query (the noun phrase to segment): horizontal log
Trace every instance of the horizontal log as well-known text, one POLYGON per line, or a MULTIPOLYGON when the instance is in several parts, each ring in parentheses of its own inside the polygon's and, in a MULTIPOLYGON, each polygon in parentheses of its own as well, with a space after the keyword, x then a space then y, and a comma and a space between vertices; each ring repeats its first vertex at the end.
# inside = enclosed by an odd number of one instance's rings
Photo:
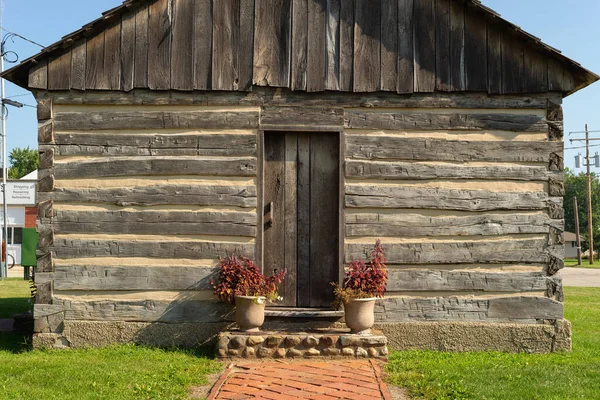
POLYGON ((38 143, 52 143, 54 139, 54 123, 51 119, 46 121, 43 121, 38 124, 38 143))
POLYGON ((217 259, 229 256, 233 254, 253 258, 255 250, 255 243, 243 243, 219 242, 217 236, 213 241, 189 240, 174 241, 160 240, 140 240, 115 237, 108 239, 79 239, 57 236, 54 241, 54 253, 56 258, 62 259, 100 257, 136 257, 204 259, 217 259))
POLYGON ((245 236, 256 236, 257 213, 212 211, 204 212, 186 212, 162 210, 156 211, 141 211, 113 210, 87 211, 62 209, 57 211, 52 223, 56 234, 94 233, 109 234, 142 234, 187 235, 201 235, 205 234, 216 235, 245 236))
POLYGON ((296 130, 300 127, 307 126, 314 128, 322 127, 337 128, 341 131, 344 127, 344 112, 343 108, 327 108, 293 107, 265 107, 261 110, 260 123, 261 129, 269 129, 273 130, 290 128, 296 130))
POLYGON ((115 300, 77 301, 70 298, 63 300, 59 294, 54 297, 54 304, 62 303, 65 310, 65 320, 69 320, 147 322, 180 323, 206 323, 232 320, 232 307, 221 302, 209 301, 187 300, 186 293, 182 294, 181 299, 172 302, 166 301, 153 300, 150 292, 147 300, 115 300))
POLYGON ((51 252, 49 252, 36 258, 38 259, 37 260, 36 273, 50 273, 54 271, 53 256, 51 252))
POLYGON ((498 214, 488 213, 481 215, 431 215, 411 212, 393 214, 372 212, 368 213, 353 213, 349 209, 345 216, 347 236, 388 237, 445 236, 472 236, 481 235, 486 236, 520 234, 548 234, 551 226, 560 228, 565 221, 559 220, 552 220, 546 213, 540 214, 525 214, 521 213, 507 214, 498 214))
POLYGON ((279 105, 342 106, 418 108, 422 107, 479 109, 484 108, 516 109, 546 109, 548 98, 559 105, 562 101, 562 94, 547 93, 540 95, 523 96, 519 95, 492 96, 481 93, 450 93, 416 94, 399 96, 394 93, 350 93, 324 92, 316 96, 310 93, 296 92, 274 88, 253 87, 252 92, 201 92, 187 93, 175 91, 157 93, 159 92, 138 89, 127 93, 90 91, 46 92, 37 94, 42 98, 46 96, 51 97, 56 105, 87 104, 103 105, 108 104, 169 105, 220 105, 227 106, 234 105, 257 106, 279 105))
POLYGON ((98 290, 103 291, 145 290, 211 290, 210 280, 215 277, 215 268, 182 266, 172 265, 162 267, 156 266, 147 267, 137 266, 97 266, 61 265, 56 267, 54 275, 54 289, 60 291, 98 290))
POLYGON ((51 200, 63 203, 80 203, 85 202, 92 203, 115 204, 121 206, 146 206, 165 205, 232 206, 248 208, 257 208, 256 186, 207 186, 155 184, 149 182, 148 186, 138 186, 127 188, 57 188, 51 193, 38 193, 39 201, 51 200))
POLYGON ((371 207, 378 208, 441 209, 465 211, 521 210, 542 210, 550 207, 551 203, 562 204, 562 198, 550 198, 545 192, 497 192, 482 190, 473 190, 434 188, 407 186, 355 185, 346 185, 345 203, 347 207, 367 208, 371 207))
POLYGON ((564 315, 563 304, 550 298, 521 296, 511 297, 485 298, 457 297, 387 297, 378 301, 375 310, 375 319, 380 322, 448 321, 461 321, 470 322, 477 321, 502 322, 537 323, 541 320, 551 320, 562 319, 564 315))
POLYGON ((487 114, 481 113, 471 114, 460 112, 450 113, 402 112, 363 112, 353 110, 345 113, 345 127, 349 129, 373 129, 396 130, 459 130, 464 131, 497 130, 519 132, 548 132, 548 123, 544 117, 535 115, 513 114, 487 114))
POLYGON ((231 157, 206 158, 200 157, 165 157, 101 157, 89 159, 65 162, 57 162, 53 169, 54 179, 77 179, 99 177, 137 176, 162 175, 246 176, 256 176, 256 158, 250 157, 237 158, 231 157))
POLYGON ((348 158, 376 160, 386 160, 441 161, 464 162, 475 161, 498 162, 518 162, 541 163, 549 165, 552 153, 563 154, 563 144, 559 142, 517 141, 475 141, 414 138, 386 135, 346 135, 346 152, 348 158))
MULTIPOLYGON (((93 156, 98 155, 121 156, 226 156, 256 156, 257 137, 253 134, 221 133, 157 134, 134 133, 130 134, 122 133, 111 133, 96 132, 92 133, 56 133, 54 139, 56 156, 93 156)), ((40 150, 44 150, 44 146, 40 146, 40 150)))
POLYGON ((412 180, 447 179, 470 179, 495 180, 542 181, 549 181, 550 177, 554 179, 560 178, 560 174, 549 172, 546 165, 496 165, 492 164, 473 166, 464 164, 460 165, 449 163, 397 162, 375 161, 347 160, 345 164, 345 174, 347 178, 395 180, 407 179, 412 180))
MULTIPOLYGON (((483 264, 504 263, 544 263, 549 262, 551 254, 550 248, 547 248, 547 239, 507 239, 505 240, 478 240, 421 242, 421 241, 398 243, 390 243, 382 240, 387 260, 390 264, 416 265, 423 264, 474 264, 479 263, 483 264)), ((346 243, 345 248, 345 261, 349 262, 355 259, 364 258, 366 251, 372 248, 373 243, 346 243)))
POLYGON ((46 98, 44 99, 39 99, 37 103, 37 117, 38 121, 43 121, 48 120, 52 118, 52 113, 53 103, 52 98, 46 98))
POLYGON ((73 130, 114 130, 137 129, 257 129, 259 125, 259 111, 199 111, 195 110, 185 111, 117 111, 101 112, 90 110, 80 112, 57 112, 54 116, 55 129, 60 131, 73 130))
POLYGON ((516 272, 512 271, 504 272, 452 271, 444 271, 421 269, 388 269, 388 278, 387 291, 433 291, 456 292, 468 291, 495 292, 522 292, 547 291, 549 282, 545 272, 516 272))

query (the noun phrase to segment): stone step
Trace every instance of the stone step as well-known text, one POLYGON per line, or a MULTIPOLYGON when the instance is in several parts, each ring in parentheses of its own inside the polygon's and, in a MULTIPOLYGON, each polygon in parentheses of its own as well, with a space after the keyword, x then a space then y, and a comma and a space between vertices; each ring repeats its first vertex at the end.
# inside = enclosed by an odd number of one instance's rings
POLYGON ((219 336, 217 344, 217 357, 223 359, 233 359, 237 358, 250 359, 262 359, 317 358, 384 358, 388 356, 387 339, 380 331, 373 331, 369 334, 351 334, 348 329, 335 329, 333 330, 313 330, 304 332, 282 331, 270 331, 252 332, 230 331, 222 332, 219 336))

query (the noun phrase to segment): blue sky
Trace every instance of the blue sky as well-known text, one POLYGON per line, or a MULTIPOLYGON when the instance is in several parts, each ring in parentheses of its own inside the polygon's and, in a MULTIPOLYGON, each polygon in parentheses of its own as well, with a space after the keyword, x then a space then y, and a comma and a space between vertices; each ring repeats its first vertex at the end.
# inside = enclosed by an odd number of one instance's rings
MULTIPOLYGON (((594 72, 600 73, 600 24, 597 18, 600 13, 600 0, 579 0, 572 2, 561 0, 482 0, 483 4, 499 12, 502 16, 561 51, 594 72)), ((48 45, 100 16, 102 12, 121 4, 121 0, 4 0, 4 24, 6 29, 13 31, 44 45, 48 45)), ((586 123, 594 130, 600 130, 600 82, 588 87, 564 100, 566 132, 581 131, 586 123)), ((37 124, 34 108, 26 107, 22 109, 11 108, 7 122, 9 152, 12 147, 37 147, 37 124)), ((17 52, 21 60, 38 52, 39 48, 16 38, 15 43, 9 43, 8 49, 17 52)), ((20 96, 26 93, 23 89, 8 83, 6 95, 29 105, 36 105, 32 95, 20 96)), ((574 168, 574 155, 583 150, 567 150, 565 156, 566 166, 574 168)), ((567 149, 575 146, 566 141, 565 145, 567 149)), ((591 150, 600 152, 600 141, 598 147, 591 150)), ((600 138, 600 133, 595 133, 596 137, 600 138)))

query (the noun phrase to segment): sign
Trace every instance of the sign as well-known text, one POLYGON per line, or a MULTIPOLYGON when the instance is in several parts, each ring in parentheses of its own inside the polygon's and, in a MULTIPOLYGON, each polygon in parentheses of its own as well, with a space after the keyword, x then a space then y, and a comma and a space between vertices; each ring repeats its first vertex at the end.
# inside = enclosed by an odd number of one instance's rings
MULTIPOLYGON (((7 182, 6 195, 8 205, 13 205, 36 206, 36 182, 17 182, 13 181, 11 182, 7 182)), ((0 191, 0 204, 3 204, 3 197, 0 191)))

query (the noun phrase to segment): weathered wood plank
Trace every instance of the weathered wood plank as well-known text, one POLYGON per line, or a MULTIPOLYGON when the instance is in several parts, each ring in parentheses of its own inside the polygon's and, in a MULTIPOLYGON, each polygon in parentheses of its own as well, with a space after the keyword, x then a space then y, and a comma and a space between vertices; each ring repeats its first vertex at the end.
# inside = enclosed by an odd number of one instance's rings
POLYGON ((48 90, 69 90, 71 87, 71 60, 72 52, 69 50, 63 52, 56 56, 51 57, 48 66, 48 90))
POLYGON ((519 292, 546 291, 548 284, 548 278, 545 271, 535 272, 490 272, 468 271, 445 271, 422 269, 388 269, 388 281, 387 290, 392 292, 399 291, 409 291, 413 292, 424 291, 430 292, 434 291, 455 292, 471 291, 484 292, 508 292, 512 293, 519 292))
POLYGON ((508 114, 470 114, 458 112, 451 114, 443 114, 404 112, 368 112, 356 110, 345 113, 345 127, 352 129, 368 129, 407 130, 433 130, 437 129, 474 131, 479 130, 500 130, 516 132, 548 132, 548 123, 544 117, 533 115, 508 114))
POLYGON ((65 310, 65 320, 104 321, 181 323, 211 323, 223 321, 229 321, 233 319, 231 307, 224 303, 215 301, 200 301, 193 299, 193 295, 184 293, 176 300, 172 302, 152 299, 152 292, 148 292, 148 300, 117 300, 79 301, 70 297, 63 299, 60 294, 56 294, 54 300, 55 304, 63 303, 65 310))
POLYGON ((450 48, 451 82, 451 91, 464 91, 466 87, 465 54, 465 11, 464 6, 461 2, 451 1, 450 4, 450 48))
POLYGON ((519 234, 548 234, 551 226, 560 226, 563 220, 553 220, 545 213, 534 213, 494 214, 476 215, 459 213, 455 214, 439 214, 433 215, 416 211, 410 212, 386 213, 369 212, 361 213, 353 213, 349 211, 346 215, 346 232, 347 236, 368 237, 380 236, 395 237, 444 236, 489 236, 519 234))
POLYGON ((487 53, 488 67, 488 92, 492 94, 497 94, 502 93, 503 82, 502 71, 502 50, 503 32, 494 25, 488 22, 488 29, 487 33, 488 41, 488 49, 487 53))
MULTIPOLYGON (((424 242, 420 241, 400 243, 387 243, 383 241, 386 257, 389 264, 417 265, 422 264, 464 264, 525 263, 541 263, 548 262, 550 255, 546 247, 546 239, 508 239, 504 240, 486 240, 474 241, 470 240, 458 241, 446 241, 424 242)), ((346 243, 345 261, 349 262, 353 259, 364 258, 365 250, 372 248, 372 243, 346 243)))
POLYGON ((300 245, 297 248, 297 281, 302 283, 297 286, 297 306, 304 307, 310 305, 310 267, 311 263, 310 238, 310 217, 311 213, 310 194, 310 146, 311 138, 310 134, 304 133, 298 133, 298 163, 297 186, 297 241, 300 245))
POLYGON ((309 0, 307 5, 308 15, 307 50, 306 90, 309 92, 320 92, 325 90, 327 61, 327 55, 326 51, 327 41, 326 35, 327 9, 327 0, 309 0))
POLYGON ((525 165, 497 165, 491 164, 483 166, 474 166, 451 163, 436 163, 398 162, 347 160, 345 172, 347 178, 398 180, 462 179, 495 180, 538 181, 548 182, 553 177, 559 178, 558 174, 549 172, 546 165, 529 166, 525 165))
POLYGON ((28 87, 32 89, 47 89, 48 85, 48 65, 47 60, 43 60, 38 63, 30 68, 28 80, 28 87))
POLYGON ((346 140, 347 157, 359 159, 386 159, 432 161, 460 161, 524 162, 549 163, 552 159, 552 154, 562 152, 562 143, 554 142, 497 141, 457 141, 451 140, 384 136, 347 135, 346 140))
POLYGON ((553 58, 548 58, 548 82, 549 90, 555 92, 564 92, 564 84, 563 86, 565 69, 564 68, 559 61, 553 58))
POLYGON ((159 156, 149 157, 139 156, 137 157, 103 157, 67 162, 56 163, 53 171, 55 179, 78 179, 102 177, 171 175, 224 176, 256 176, 256 158, 248 157, 221 157, 215 158, 193 157, 175 157, 159 156))
POLYGON ((47 98, 45 99, 38 99, 36 113, 37 111, 37 118, 40 123, 44 121, 52 119, 53 115, 53 98, 47 98))
POLYGON ((121 60, 120 71, 121 69, 120 78, 121 78, 120 87, 123 91, 131 91, 134 87, 135 53, 136 39, 135 41, 136 29, 135 13, 131 12, 122 16, 121 49, 120 54, 121 60))
POLYGON ((178 90, 194 90, 194 45, 195 41, 204 41, 205 37, 194 37, 195 1, 174 1, 173 6, 172 49, 170 53, 171 79, 171 88, 178 90))
POLYGON ((146 4, 140 6, 136 12, 135 17, 135 46, 134 69, 134 88, 148 88, 149 49, 149 6, 146 4))
POLYGON ((193 27, 194 31, 193 52, 194 74, 194 88, 197 90, 204 90, 211 89, 212 85, 212 65, 213 59, 212 55, 213 37, 213 25, 212 4, 212 0, 196 0, 194 11, 194 23, 193 27))
POLYGON ((146 187, 141 185, 131 188, 54 188, 54 176, 49 176, 38 183, 38 201, 52 200, 64 203, 79 203, 84 202, 114 204, 121 206, 187 205, 210 206, 216 205, 223 206, 234 206, 248 208, 257 208, 256 186, 216 186, 156 184, 150 181, 146 187), (51 183, 47 181, 51 178, 51 183))
POLYGON ((172 12, 170 0, 159 0, 149 4, 148 39, 149 46, 148 47, 148 87, 152 90, 167 90, 171 88, 171 55, 172 33, 172 12))
POLYGON ((52 223, 56 234, 98 233, 105 234, 137 234, 192 235, 202 235, 206 234, 215 235, 256 236, 256 213, 228 212, 209 211, 205 212, 151 211, 137 211, 115 210, 86 211, 63 209, 57 209, 52 223))
POLYGON ((54 289, 58 291, 76 291, 91 290, 95 291, 174 290, 211 290, 210 280, 216 277, 217 269, 208 267, 191 267, 172 265, 146 267, 142 266, 122 266, 116 265, 107 266, 63 265, 57 266, 53 275, 54 289))
POLYGON ((564 318, 563 303, 544 297, 523 296, 487 298, 467 297, 411 297, 407 296, 397 297, 386 296, 386 298, 379 300, 375 310, 376 321, 385 322, 445 321, 504 322, 535 323, 539 320, 558 319, 564 318))
POLYGON ((39 224, 37 228, 38 236, 38 248, 47 248, 53 246, 55 238, 54 234, 54 230, 53 226, 45 224, 39 224))
POLYGON ((79 112, 58 113, 55 117, 55 130, 109 130, 132 129, 256 129, 258 125, 258 111, 180 111, 176 112, 160 111, 141 111, 103 112, 85 112, 85 117, 79 112))
POLYGON ((34 304, 53 304, 53 297, 52 282, 46 282, 42 283, 35 283, 36 292, 34 302, 34 304))
POLYGON ((106 88, 105 78, 106 74, 104 69, 105 65, 104 58, 105 60, 105 31, 102 31, 101 33, 87 40, 86 67, 86 80, 85 89, 101 89, 106 88))
POLYGON ((524 61, 524 73, 525 71, 523 90, 528 93, 543 92, 548 92, 548 65, 547 60, 543 55, 531 48, 525 48, 524 61))
POLYGON ((285 167, 284 165, 285 176, 284 180, 285 184, 283 191, 284 199, 284 218, 285 224, 283 238, 284 260, 283 265, 287 271, 285 279, 282 285, 280 285, 280 292, 283 298, 282 306, 297 306, 298 266, 298 257, 297 253, 298 243, 298 172, 298 135, 295 133, 287 133, 285 136, 285 167))
POLYGON ((223 258, 233 254, 253 258, 255 247, 253 243, 237 243, 219 242, 217 238, 213 242, 195 240, 167 241, 121 239, 116 235, 114 239, 76 239, 59 237, 55 239, 53 250, 56 258, 62 259, 100 257, 145 257, 167 259, 212 259, 223 258))
POLYGON ((354 0, 344 0, 340 2, 340 37, 339 41, 340 45, 340 52, 339 69, 340 75, 339 82, 341 91, 349 92, 353 91, 353 79, 354 51, 354 8, 355 10, 354 0))
POLYGON ((436 90, 441 91, 451 91, 451 72, 450 53, 451 49, 450 44, 450 0, 436 0, 436 15, 435 19, 437 24, 436 31, 436 90))
POLYGON ((38 141, 40 144, 45 143, 51 143, 54 139, 54 124, 52 120, 46 120, 46 121, 38 123, 38 141))
POLYGON ((54 272, 53 257, 52 253, 50 252, 49 252, 37 258, 37 261, 36 272, 41 273, 50 273, 54 272))
POLYGON ((113 90, 121 90, 121 21, 118 21, 108 28, 105 32, 105 36, 104 67, 104 75, 102 89, 113 90))
POLYGON ((290 90, 306 90, 307 86, 307 66, 308 44, 308 5, 307 0, 293 0, 292 11, 292 27, 291 44, 292 48, 291 61, 291 77, 290 90))
POLYGON ((399 38, 398 31, 398 0, 383 0, 381 3, 381 49, 380 86, 380 90, 396 92, 398 80, 398 42, 399 38))
POLYGON ((436 59, 435 52, 436 48, 435 33, 436 29, 435 8, 435 0, 420 0, 414 2, 414 23, 415 77, 415 92, 432 92, 435 90, 436 78, 436 59))
POLYGON ((341 0, 327 0, 326 29, 326 51, 327 55, 326 78, 326 90, 340 90, 340 26, 341 0))
POLYGON ((516 210, 542 210, 548 208, 550 203, 556 203, 555 198, 549 198, 545 192, 495 192, 483 190, 466 190, 435 188, 428 188, 409 186, 346 185, 346 206, 350 208, 365 208, 378 207, 383 208, 434 209, 468 211, 516 210))
POLYGON ((380 60, 381 56, 381 6, 375 6, 370 0, 355 0, 355 20, 354 43, 354 77, 353 88, 354 92, 374 92, 378 90, 380 85, 381 68, 381 64, 380 60))
POLYGON ((256 16, 254 50, 254 84, 261 86, 282 87, 289 87, 290 60, 291 52, 290 45, 291 23, 291 12, 292 0, 256 0, 256 16))
MULTIPOLYGON (((254 69, 253 56, 254 41, 255 9, 255 0, 240 0, 240 28, 238 62, 239 64, 239 74, 238 89, 250 91, 252 87, 254 69)), ((291 50, 291 46, 289 43, 286 49, 291 50)), ((288 76, 289 74, 289 56, 288 54, 288 76)), ((285 86, 289 88, 289 81, 285 86)), ((293 0, 285 0, 290 2, 293 0)))
POLYGON ((517 95, 491 96, 481 93, 448 93, 414 94, 410 96, 399 96, 393 93, 384 92, 372 93, 347 93, 328 91, 316 96, 309 93, 286 91, 274 88, 254 87, 252 92, 221 92, 215 91, 200 93, 172 92, 168 94, 147 90, 136 91, 134 95, 117 92, 100 92, 96 91, 76 92, 39 93, 39 97, 51 96, 56 104, 121 105, 174 105, 247 106, 266 106, 271 105, 288 106, 292 105, 307 106, 336 106, 355 107, 358 103, 363 107, 421 108, 426 107, 438 108, 511 109, 546 109, 548 99, 558 102, 563 100, 561 95, 556 93, 517 95))
MULTIPOLYGON (((138 156, 148 155, 157 156, 247 156, 256 156, 257 142, 256 135, 228 133, 208 133, 179 135, 175 134, 148 134, 96 133, 92 134, 86 133, 57 133, 54 139, 56 144, 54 148, 57 155, 66 156, 125 155, 138 156)), ((45 149, 42 144, 41 149, 45 149)))
POLYGON ((313 129, 318 129, 318 127, 338 127, 342 131, 344 124, 344 110, 341 108, 318 108, 296 107, 264 107, 260 116, 260 123, 261 129, 280 130, 285 130, 288 128, 295 130, 302 126, 307 126, 313 129))
POLYGON ((466 89, 470 91, 487 91, 488 85, 488 63, 486 62, 487 56, 487 24, 485 19, 481 14, 473 12, 467 12, 465 15, 465 62, 466 84, 466 89))
POLYGON ((238 45, 239 41, 240 0, 220 0, 212 3, 213 19, 212 89, 215 90, 238 90, 239 76, 239 66, 238 59, 239 49, 238 45))
POLYGON ((503 78, 502 83, 503 89, 502 94, 514 93, 520 93, 523 89, 524 63, 524 43, 520 40, 506 34, 503 35, 502 48, 502 74, 503 78))
POLYGON ((414 93, 414 49, 413 6, 413 0, 398 0, 398 89, 398 93, 414 93))
POLYGON ((39 162, 38 169, 48 169, 53 167, 55 162, 55 153, 54 148, 48 148, 50 149, 42 150, 39 153, 39 162))

